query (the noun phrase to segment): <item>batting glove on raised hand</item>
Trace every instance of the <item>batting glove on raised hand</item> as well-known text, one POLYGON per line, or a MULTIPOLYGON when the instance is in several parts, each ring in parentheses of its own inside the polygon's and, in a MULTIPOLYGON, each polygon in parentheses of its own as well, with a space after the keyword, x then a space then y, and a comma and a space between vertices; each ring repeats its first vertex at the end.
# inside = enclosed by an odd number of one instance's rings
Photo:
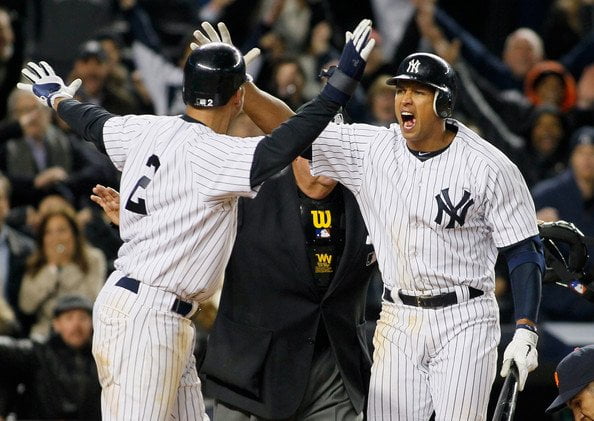
MULTIPOLYGON (((219 30, 220 36, 214 28, 209 22, 203 22, 201 26, 207 35, 203 34, 200 30, 196 30, 193 34, 196 42, 191 43, 190 47, 193 51, 200 46, 213 42, 221 42, 226 44, 233 45, 229 31, 224 22, 221 22, 216 25, 219 30)), ((254 48, 244 55, 244 60, 247 67, 254 59, 260 55, 260 49, 254 48)))
POLYGON ((332 74, 327 83, 322 91, 322 95, 331 100, 342 105, 345 105, 356 88, 358 82, 361 78, 368 58, 375 44, 375 40, 370 39, 371 27, 371 20, 364 18, 358 25, 353 33, 349 32, 346 33, 346 43, 342 51, 337 68, 332 74))
POLYGON ((17 88, 33 93, 42 104, 52 107, 56 98, 72 98, 82 83, 81 79, 74 80, 70 85, 66 85, 61 77, 57 76, 51 66, 43 60, 37 64, 33 62, 29 62, 25 68, 20 72, 32 83, 18 83, 17 88))
POLYGON ((514 361, 518 369, 519 378, 518 381, 518 390, 523 391, 528 373, 532 371, 538 367, 538 353, 536 348, 538 337, 536 333, 524 328, 518 328, 515 332, 512 340, 505 349, 502 368, 500 375, 503 377, 507 377, 510 371, 511 362, 514 361))

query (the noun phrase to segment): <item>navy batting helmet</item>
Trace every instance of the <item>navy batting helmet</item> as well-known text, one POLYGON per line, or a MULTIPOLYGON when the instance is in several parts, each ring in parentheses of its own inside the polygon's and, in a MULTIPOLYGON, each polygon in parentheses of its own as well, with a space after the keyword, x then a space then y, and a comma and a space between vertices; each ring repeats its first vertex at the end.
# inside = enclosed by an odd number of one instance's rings
POLYGON ((403 60, 397 71, 397 75, 388 80, 387 84, 392 85, 396 85, 399 80, 412 80, 435 88, 435 93, 433 107, 435 112, 438 117, 442 118, 451 117, 454 106, 457 88, 456 89, 455 73, 452 67, 444 60, 440 57, 436 55, 428 53, 416 53, 410 55, 403 60))
POLYGON ((243 56, 239 50, 233 46, 218 42, 214 42, 199 47, 189 55, 184 68, 183 99, 185 104, 200 108, 220 106, 225 105, 241 85, 248 80, 243 56))

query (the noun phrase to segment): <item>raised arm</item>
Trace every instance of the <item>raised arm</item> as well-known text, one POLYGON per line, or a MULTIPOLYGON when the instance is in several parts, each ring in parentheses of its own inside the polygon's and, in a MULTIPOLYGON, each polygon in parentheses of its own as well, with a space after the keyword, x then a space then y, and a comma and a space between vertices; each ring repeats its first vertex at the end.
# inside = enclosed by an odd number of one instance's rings
POLYGON ((288 105, 281 100, 267 93, 259 88, 254 83, 250 82, 245 84, 245 100, 243 110, 260 129, 265 133, 270 133, 275 128, 295 114, 288 105))
POLYGON ((108 119, 114 116, 101 107, 89 104, 82 104, 76 100, 72 99, 82 82, 79 78, 75 80, 69 85, 65 85, 61 77, 57 76, 51 66, 43 60, 38 64, 29 62, 21 73, 32 83, 18 83, 17 88, 33 93, 41 103, 57 111, 59 116, 78 134, 86 140, 94 143, 101 152, 106 153, 103 141, 103 126, 108 119))

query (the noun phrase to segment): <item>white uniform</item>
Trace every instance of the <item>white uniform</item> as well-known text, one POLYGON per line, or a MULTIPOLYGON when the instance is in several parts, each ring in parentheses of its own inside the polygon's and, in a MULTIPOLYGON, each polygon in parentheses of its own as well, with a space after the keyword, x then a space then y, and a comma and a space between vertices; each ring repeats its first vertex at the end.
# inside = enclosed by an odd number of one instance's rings
POLYGON ((500 338, 498 309, 494 294, 494 267, 499 247, 511 245, 538 233, 533 201, 519 170, 501 152, 460 123, 448 120, 459 128, 454 141, 445 151, 423 162, 409 151, 397 124, 387 128, 364 125, 330 125, 313 145, 313 173, 337 179, 355 193, 375 248, 386 290, 381 314, 374 338, 375 349, 368 408, 368 419, 419 420, 426 421, 435 410, 437 420, 482 420, 486 419, 488 399, 496 368, 497 345, 500 338), (403 304, 398 292, 411 296, 438 295, 454 291, 459 303, 439 308, 426 308, 403 304), (483 291, 483 295, 470 299, 469 287, 483 291))
POLYGON ((110 158, 122 173, 121 186, 120 231, 124 244, 115 263, 115 270, 108 279, 95 304, 93 350, 102 387, 102 411, 104 420, 188 420, 207 419, 193 355, 194 330, 188 317, 197 309, 197 303, 212 295, 218 289, 236 234, 237 196, 253 197, 257 192, 250 187, 250 172, 255 148, 261 138, 236 138, 218 134, 200 123, 186 121, 180 117, 126 116, 109 118, 103 129, 105 147, 110 158), (180 299, 191 305, 181 315, 171 310, 180 299))

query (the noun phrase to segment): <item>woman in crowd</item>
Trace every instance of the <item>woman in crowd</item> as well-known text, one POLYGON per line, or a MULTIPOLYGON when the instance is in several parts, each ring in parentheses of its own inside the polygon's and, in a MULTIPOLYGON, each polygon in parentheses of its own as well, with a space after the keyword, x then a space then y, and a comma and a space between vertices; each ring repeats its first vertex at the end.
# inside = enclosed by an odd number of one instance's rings
POLYGON ((106 261, 101 251, 88 245, 76 222, 74 214, 67 208, 52 211, 44 215, 41 221, 37 236, 37 249, 28 261, 19 296, 19 304, 23 313, 35 316, 35 321, 31 331, 31 336, 45 337, 49 334, 52 315, 52 311, 58 298, 66 294, 80 294, 94 301, 105 280, 106 272, 106 261))

